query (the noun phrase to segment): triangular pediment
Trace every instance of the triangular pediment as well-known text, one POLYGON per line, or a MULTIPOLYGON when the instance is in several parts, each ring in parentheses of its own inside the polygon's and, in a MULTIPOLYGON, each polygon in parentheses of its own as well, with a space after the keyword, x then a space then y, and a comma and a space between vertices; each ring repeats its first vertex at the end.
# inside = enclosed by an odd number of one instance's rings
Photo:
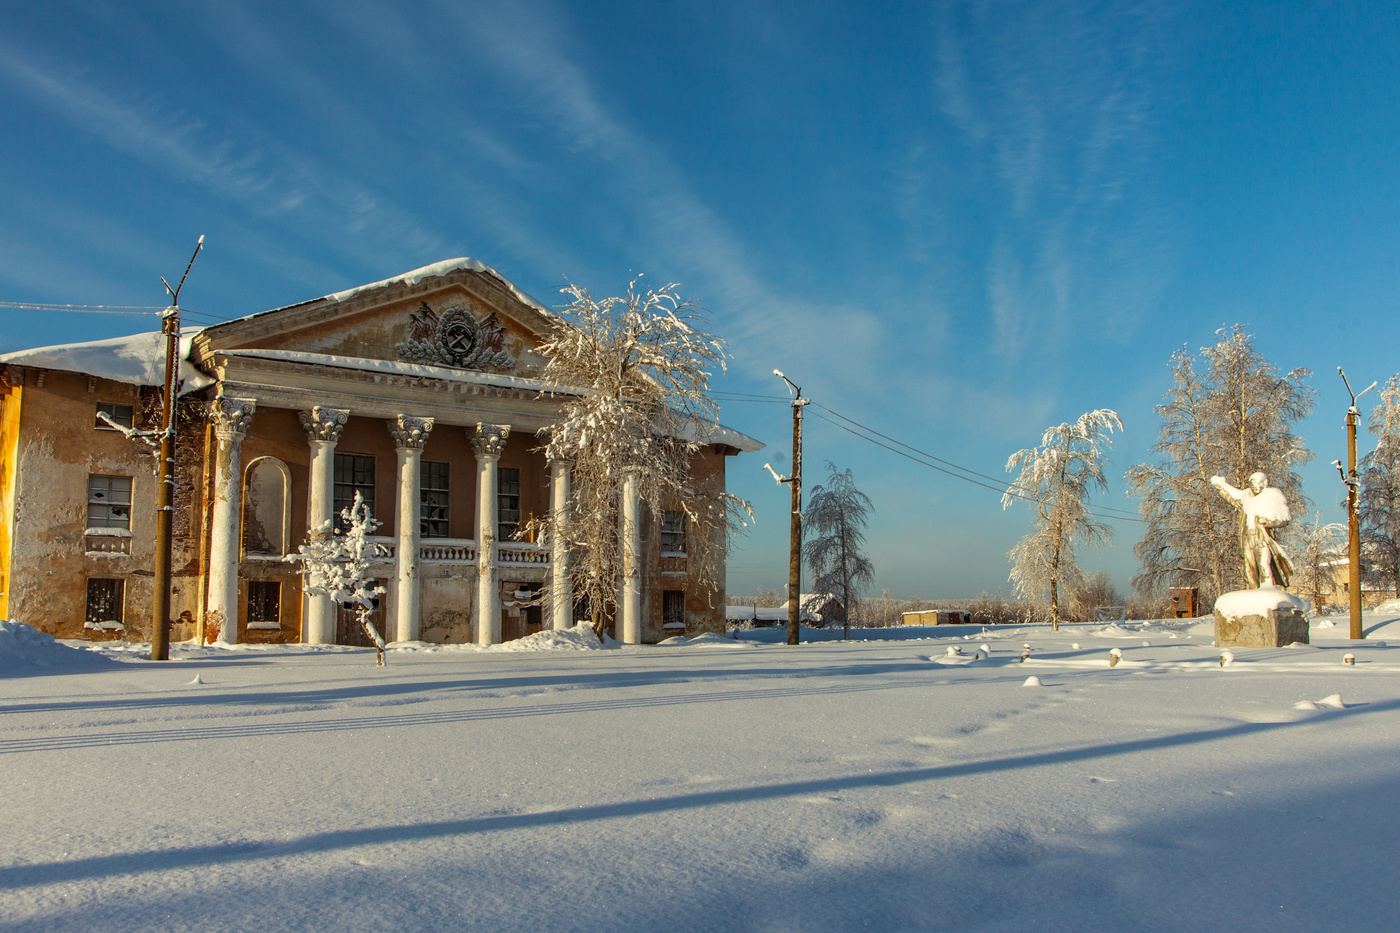
POLYGON ((196 341, 196 356, 207 360, 219 353, 269 351, 284 359, 298 354, 411 364, 530 379, 541 375, 545 361, 536 349, 558 317, 489 268, 474 260, 462 259, 439 263, 379 282, 343 291, 308 302, 267 311, 206 329, 196 341))

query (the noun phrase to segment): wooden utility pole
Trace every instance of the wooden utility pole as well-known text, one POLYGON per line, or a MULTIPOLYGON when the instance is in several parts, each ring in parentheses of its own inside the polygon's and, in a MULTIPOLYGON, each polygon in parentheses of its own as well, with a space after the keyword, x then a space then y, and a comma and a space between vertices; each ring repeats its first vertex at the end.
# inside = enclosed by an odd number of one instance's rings
POLYGON ((171 304, 164 314, 162 330, 166 338, 165 371, 162 418, 162 427, 157 469, 157 501, 153 605, 152 610, 151 660, 168 660, 172 574, 172 535, 174 492, 174 465, 176 432, 175 399, 178 388, 178 352, 180 336, 180 321, 179 294, 192 265, 202 248, 204 237, 200 236, 197 246, 178 285, 173 290, 162 276, 161 280, 171 297, 171 304))
POLYGON ((787 645, 798 645, 800 641, 800 610, 802 526, 802 410, 810 401, 801 395, 801 389, 793 383, 781 371, 774 369, 774 373, 788 385, 793 394, 793 469, 791 475, 785 478, 778 475, 768 463, 764 465, 780 485, 784 483, 791 484, 790 557, 789 567, 787 645))
MULTIPOLYGON (((1350 625, 1349 638, 1358 640, 1363 639, 1361 579, 1361 561, 1358 504, 1359 477, 1357 471, 1357 427, 1359 420, 1359 411, 1356 404, 1358 398, 1378 383, 1374 382, 1359 394, 1352 391, 1344 372, 1339 365, 1338 370, 1351 397, 1351 404, 1348 410, 1346 422, 1347 431, 1348 467, 1342 478, 1347 487, 1348 524, 1349 536, 1348 587, 1349 591, 1350 625)), ((1340 462, 1335 462, 1340 472, 1340 462)))

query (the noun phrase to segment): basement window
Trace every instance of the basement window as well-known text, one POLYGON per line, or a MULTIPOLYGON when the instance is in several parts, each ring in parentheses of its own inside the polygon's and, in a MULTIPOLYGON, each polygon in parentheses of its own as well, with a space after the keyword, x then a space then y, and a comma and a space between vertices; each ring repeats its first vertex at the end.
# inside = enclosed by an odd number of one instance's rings
POLYGON ((262 581, 254 580, 248 583, 247 626, 249 630, 280 630, 280 583, 276 581, 262 581))
POLYGON ((87 581, 87 596, 85 620, 85 628, 99 630, 121 630, 123 626, 124 579, 90 578, 87 581))

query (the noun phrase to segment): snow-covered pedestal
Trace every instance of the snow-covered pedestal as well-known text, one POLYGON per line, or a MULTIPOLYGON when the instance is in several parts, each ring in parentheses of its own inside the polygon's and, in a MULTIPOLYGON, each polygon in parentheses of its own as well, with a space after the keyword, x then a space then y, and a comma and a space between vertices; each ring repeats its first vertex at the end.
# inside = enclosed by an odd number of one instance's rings
POLYGON ((1218 597, 1214 609, 1216 646, 1281 647, 1294 643, 1309 644, 1309 626, 1300 602, 1282 590, 1269 585, 1255 589, 1230 592, 1218 597))

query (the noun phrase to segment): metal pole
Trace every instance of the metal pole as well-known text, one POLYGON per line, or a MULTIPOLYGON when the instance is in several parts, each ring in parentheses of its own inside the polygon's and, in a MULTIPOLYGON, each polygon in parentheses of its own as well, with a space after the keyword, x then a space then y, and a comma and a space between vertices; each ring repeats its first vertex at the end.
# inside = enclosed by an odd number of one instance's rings
POLYGON ((1357 444, 1356 432, 1359 414, 1354 404, 1347 413, 1348 472, 1347 478, 1348 496, 1349 560, 1350 629, 1349 638, 1354 639, 1363 639, 1359 524, 1358 511, 1357 444))

